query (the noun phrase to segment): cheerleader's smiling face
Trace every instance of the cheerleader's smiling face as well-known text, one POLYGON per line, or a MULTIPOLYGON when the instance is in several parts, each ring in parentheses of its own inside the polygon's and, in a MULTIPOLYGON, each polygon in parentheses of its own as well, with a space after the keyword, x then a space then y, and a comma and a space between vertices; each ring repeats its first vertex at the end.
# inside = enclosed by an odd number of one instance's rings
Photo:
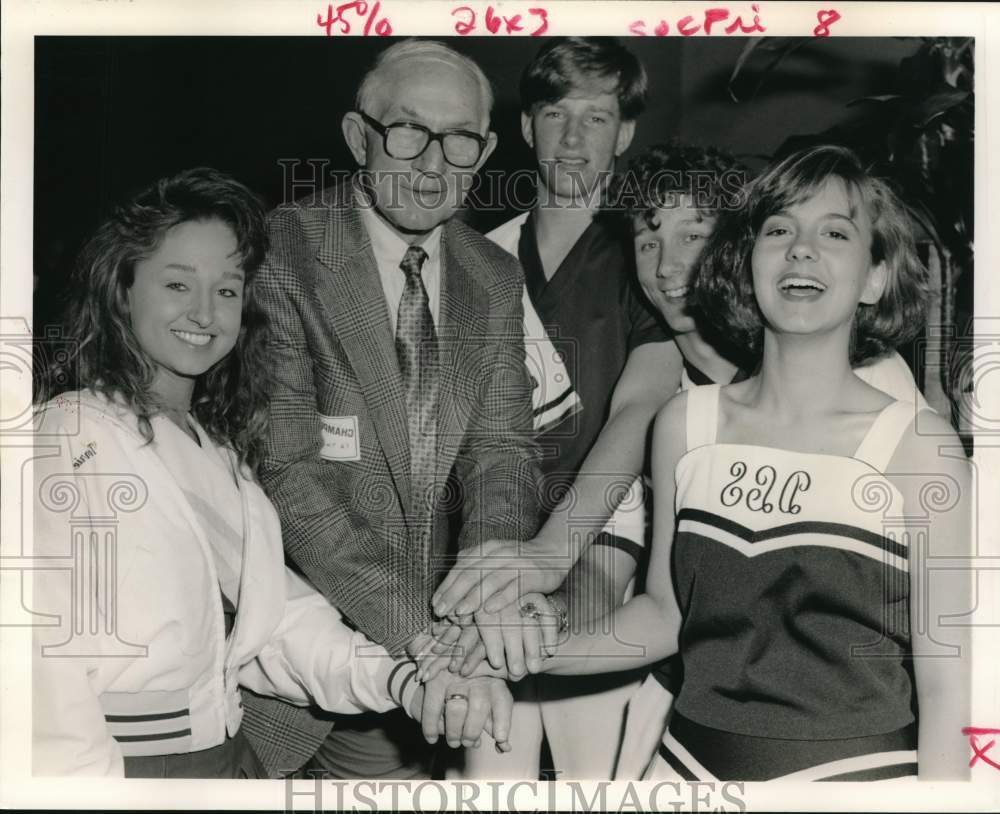
POLYGON ((135 263, 134 280, 127 295, 131 325, 140 346, 157 368, 153 388, 160 396, 193 390, 194 380, 227 356, 236 345, 241 325, 244 277, 234 231, 219 219, 183 222, 167 230, 155 252, 135 263))
POLYGON ((859 305, 878 302, 886 283, 886 264, 872 262, 872 222, 866 208, 838 177, 827 180, 811 195, 766 218, 756 238, 751 259, 755 295, 767 327, 777 333, 823 333, 850 325, 859 305))
POLYGON ((667 198, 662 206, 656 208, 650 218, 643 215, 636 218, 634 224, 634 244, 638 279, 647 297, 658 310, 675 333, 686 333, 696 330, 695 319, 688 313, 688 283, 707 239, 714 229, 716 218, 702 212, 694 206, 691 195, 677 194, 667 198))

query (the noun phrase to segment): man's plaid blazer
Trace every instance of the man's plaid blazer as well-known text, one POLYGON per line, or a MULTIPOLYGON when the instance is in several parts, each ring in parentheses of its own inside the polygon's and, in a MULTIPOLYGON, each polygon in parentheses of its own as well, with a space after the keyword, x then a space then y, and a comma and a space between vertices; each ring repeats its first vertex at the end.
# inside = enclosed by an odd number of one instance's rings
MULTIPOLYGON (((489 539, 530 539, 538 520, 536 447, 532 434, 531 381, 525 366, 521 298, 523 275, 516 259, 476 232, 454 219, 445 224, 442 236, 440 309, 437 330, 440 371, 436 467, 429 496, 413 494, 404 388, 399 371, 389 312, 375 260, 350 183, 275 210, 269 217, 270 251, 253 284, 270 321, 271 428, 260 477, 280 516, 287 558, 360 630, 395 654, 430 622, 430 595, 445 571, 456 518, 460 524, 456 542, 461 549, 489 539), (357 460, 324 459, 321 417, 334 418, 336 427, 356 427, 357 460)), ((246 693, 245 731, 269 769, 292 770, 310 757, 331 728, 330 717, 246 693)))

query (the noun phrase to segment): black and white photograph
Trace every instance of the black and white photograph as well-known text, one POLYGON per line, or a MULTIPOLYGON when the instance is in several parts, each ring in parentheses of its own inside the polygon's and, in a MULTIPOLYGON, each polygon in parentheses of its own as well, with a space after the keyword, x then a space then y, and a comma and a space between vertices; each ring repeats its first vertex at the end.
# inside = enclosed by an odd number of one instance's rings
POLYGON ((986 123, 1000 101, 987 68, 997 7, 940 18, 933 4, 468 3, 416 2, 212 4, 94 1, 5 5, 0 445, 4 501, 0 637, 4 667, 0 800, 13 807, 514 810, 991 810, 1000 802, 996 578, 997 293, 990 279, 993 174, 986 123))

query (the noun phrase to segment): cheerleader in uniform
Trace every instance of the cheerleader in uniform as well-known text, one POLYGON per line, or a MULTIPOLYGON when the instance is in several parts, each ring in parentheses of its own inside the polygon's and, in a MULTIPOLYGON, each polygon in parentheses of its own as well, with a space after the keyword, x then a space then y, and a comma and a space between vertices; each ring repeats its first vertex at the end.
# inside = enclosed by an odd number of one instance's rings
MULTIPOLYGON (((705 385, 737 383, 747 379, 756 361, 744 357, 740 349, 730 348, 697 319, 697 305, 687 296, 693 272, 699 265, 705 242, 713 233, 721 207, 736 205, 727 181, 737 175, 745 176, 745 170, 733 157, 714 148, 674 142, 652 146, 632 160, 626 175, 647 191, 648 199, 628 213, 634 230, 637 278, 643 291, 671 329, 684 360, 679 391, 705 385), (712 178, 715 184, 705 187, 704 178, 712 178)), ((655 666, 630 701, 615 771, 615 779, 636 780, 646 776, 666 729, 670 708, 679 691, 684 668, 679 654, 655 666)), ((904 360, 894 352, 856 367, 855 374, 864 381, 895 398, 905 401, 915 400, 920 409, 927 406, 904 360)))
POLYGON ((801 779, 867 780, 916 773, 916 738, 907 655, 908 550, 905 542, 884 536, 883 511, 902 514, 901 495, 883 475, 900 439, 913 420, 913 405, 895 400, 881 411, 853 455, 795 451, 740 443, 718 442, 720 386, 695 387, 687 396, 686 423, 688 450, 677 465, 677 527, 673 543, 676 590, 683 622, 678 643, 686 670, 670 725, 647 779, 677 772, 686 781, 736 777, 751 781, 798 773, 801 779))
POLYGON ((684 674, 667 733, 647 776, 702 780, 880 780, 918 774, 923 779, 961 779, 967 775, 966 747, 960 731, 968 716, 968 628, 942 626, 941 618, 968 612, 969 582, 961 572, 927 574, 924 556, 963 556, 969 548, 970 470, 951 427, 935 414, 873 388, 851 370, 911 338, 920 328, 926 285, 903 206, 890 188, 864 171, 853 152, 834 146, 802 150, 767 169, 749 188, 746 205, 721 217, 692 286, 702 313, 761 361, 756 374, 742 382, 691 388, 662 408, 653 436, 654 540, 646 593, 631 600, 595 632, 572 632, 541 669, 561 674, 625 670, 680 652, 684 674))

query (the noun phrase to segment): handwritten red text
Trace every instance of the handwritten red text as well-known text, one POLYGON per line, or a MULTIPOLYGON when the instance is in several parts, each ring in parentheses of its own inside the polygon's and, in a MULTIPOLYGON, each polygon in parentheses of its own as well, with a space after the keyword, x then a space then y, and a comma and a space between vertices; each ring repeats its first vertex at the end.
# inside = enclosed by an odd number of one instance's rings
POLYGON ((970 761, 969 766, 972 767, 979 761, 991 766, 996 769, 1000 770, 1000 765, 985 755, 995 745, 996 739, 991 737, 987 743, 981 744, 979 740, 980 736, 984 738, 1000 734, 1000 729, 990 728, 966 727, 962 729, 962 733, 968 737, 973 752, 973 756, 970 761))
POLYGON ((322 13, 318 14, 316 20, 318 26, 325 29, 326 36, 331 36, 335 33, 347 35, 352 33, 352 26, 351 17, 357 25, 363 20, 363 27, 361 34, 367 37, 373 31, 378 36, 391 36, 393 27, 387 17, 378 15, 382 4, 377 0, 372 3, 362 0, 354 0, 337 6, 335 10, 331 4, 327 6, 325 18, 322 13), (335 31, 333 26, 339 22, 339 30, 335 31))
MULTIPOLYGON (((677 32, 683 36, 691 36, 703 31, 706 36, 717 32, 724 22, 731 19, 730 9, 723 7, 707 8, 699 20, 689 14, 676 21, 675 27, 677 32)), ((759 8, 758 4, 752 4, 753 23, 745 23, 741 15, 737 16, 721 29, 727 35, 737 33, 742 34, 763 33, 766 29, 760 21, 759 8)), ((646 36, 651 33, 655 36, 667 36, 671 30, 670 24, 661 18, 655 25, 647 24, 646 20, 635 20, 629 26, 629 33, 639 36, 646 36)))
POLYGON ((831 9, 829 10, 821 10, 817 12, 817 19, 819 23, 813 30, 813 35, 817 37, 825 37, 829 36, 829 27, 842 17, 836 10, 831 9))
MULTIPOLYGON (((498 14, 490 4, 482 18, 482 23, 488 33, 509 35, 523 33, 532 36, 542 36, 548 29, 548 14, 545 8, 531 8, 527 10, 528 18, 521 14, 505 15, 498 14)), ((463 37, 476 31, 477 21, 476 11, 471 6, 461 6, 455 8, 451 13, 456 20, 454 27, 455 32, 463 37)))

